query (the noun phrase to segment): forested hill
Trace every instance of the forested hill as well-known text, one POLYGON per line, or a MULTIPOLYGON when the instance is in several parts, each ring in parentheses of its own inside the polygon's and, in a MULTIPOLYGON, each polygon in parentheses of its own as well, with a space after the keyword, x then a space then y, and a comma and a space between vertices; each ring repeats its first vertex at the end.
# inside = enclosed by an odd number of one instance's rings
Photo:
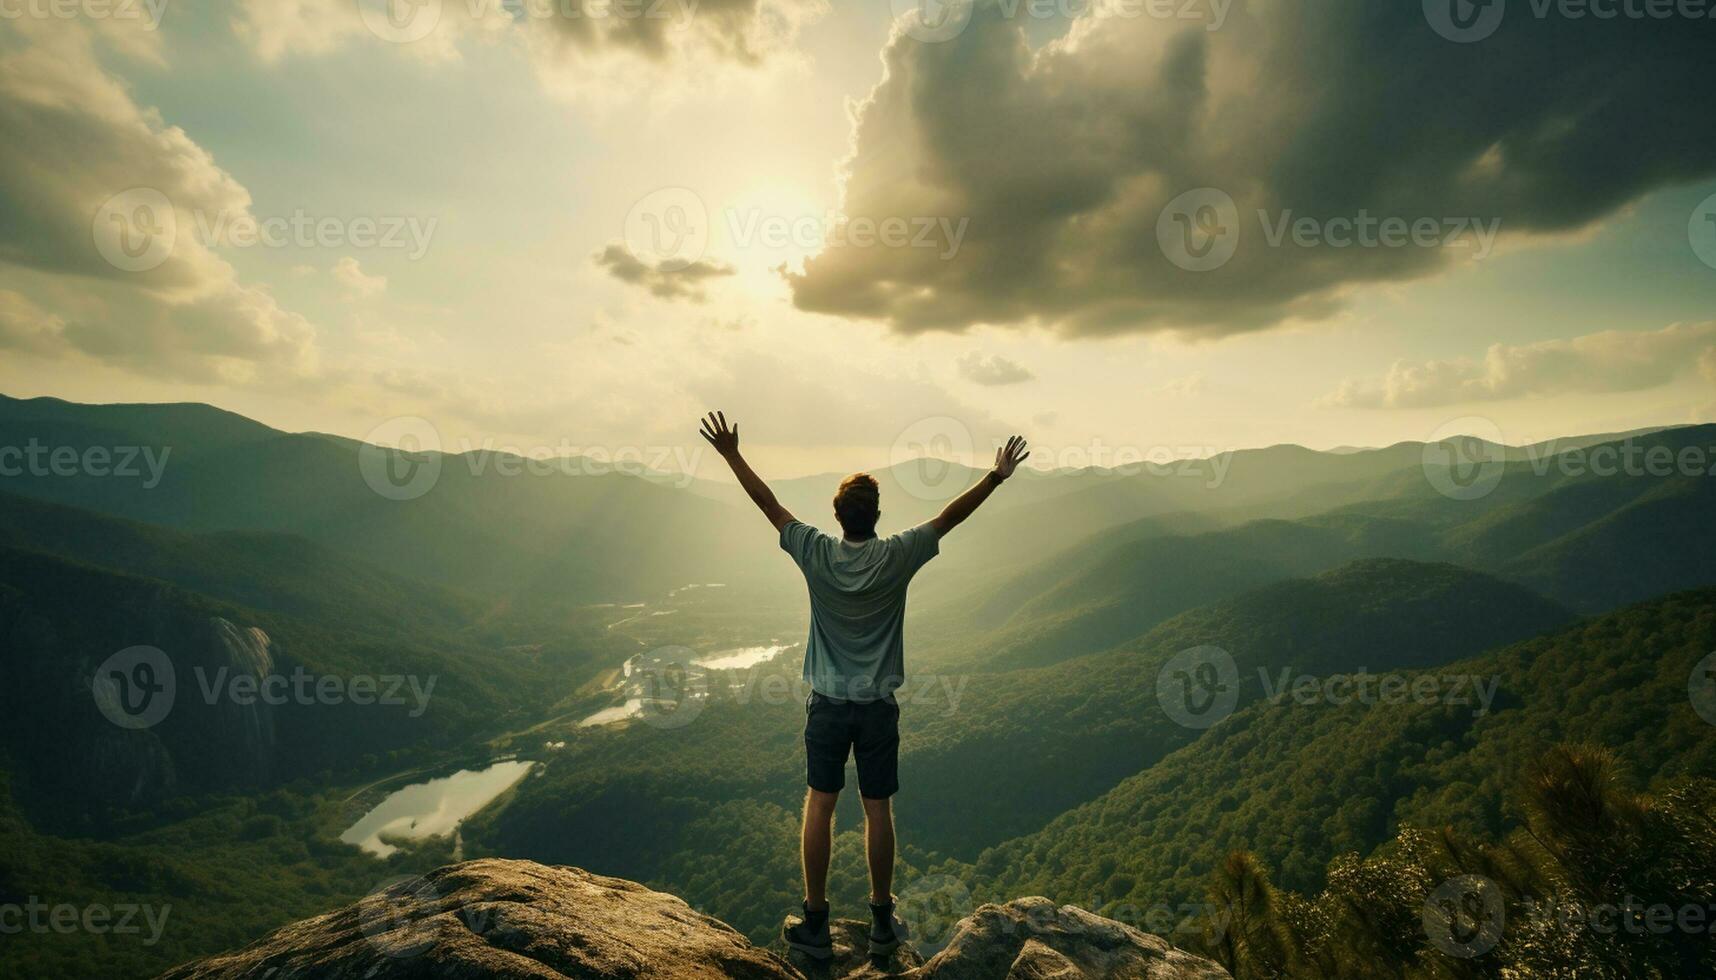
POLYGON ((1701 589, 1630 607, 1547 636, 1411 675, 1436 678, 1444 691, 1471 684, 1497 685, 1491 708, 1439 698, 1394 704, 1265 702, 1243 709, 1178 751, 1037 832, 989 850, 974 865, 986 894, 1024 890, 1052 895, 1100 895, 1105 901, 1145 903, 1196 901, 1229 850, 1254 850, 1288 887, 1310 891, 1321 885, 1327 861, 1344 852, 1368 853, 1403 826, 1451 826, 1476 835, 1497 836, 1518 818, 1507 807, 1520 775, 1558 742, 1587 742, 1611 748, 1644 786, 1659 786, 1680 777, 1716 773, 1716 723, 1699 715, 1688 693, 1702 682, 1693 669, 1716 650, 1716 590, 1701 589))

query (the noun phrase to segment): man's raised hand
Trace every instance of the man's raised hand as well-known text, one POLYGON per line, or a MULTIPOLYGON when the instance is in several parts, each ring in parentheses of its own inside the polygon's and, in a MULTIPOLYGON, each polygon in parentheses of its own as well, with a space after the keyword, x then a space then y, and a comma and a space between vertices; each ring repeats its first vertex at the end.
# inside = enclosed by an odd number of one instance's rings
POLYGON ((713 446, 720 455, 730 459, 738 454, 738 427, 736 422, 730 430, 722 412, 710 412, 701 422, 699 434, 713 446))
POLYGON ((997 448, 993 470, 999 478, 1004 480, 1012 476, 1018 464, 1029 456, 1024 438, 1016 435, 1009 438, 1005 446, 997 448))
POLYGON ((701 421, 700 434, 727 462, 741 486, 778 531, 795 519, 778 501, 773 493, 739 453, 739 440, 737 423, 730 428, 722 412, 711 412, 701 421))

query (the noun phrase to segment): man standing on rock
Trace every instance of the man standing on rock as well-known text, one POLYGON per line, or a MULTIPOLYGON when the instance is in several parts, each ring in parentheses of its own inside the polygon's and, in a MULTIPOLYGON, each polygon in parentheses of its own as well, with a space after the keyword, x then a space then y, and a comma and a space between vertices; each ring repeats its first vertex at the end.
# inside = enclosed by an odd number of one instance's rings
POLYGON ((864 815, 872 919, 868 950, 873 956, 891 954, 902 942, 891 890, 895 841, 890 799, 898 789, 899 706, 893 694, 903 681, 903 624, 907 587, 916 571, 939 553, 939 540, 970 516, 1028 455, 1023 438, 1014 435, 996 453, 993 469, 926 523, 883 539, 874 532, 880 515, 878 483, 869 474, 857 473, 843 480, 833 498, 834 514, 844 533, 839 539, 796 520, 740 455, 736 423, 731 429, 719 411, 702 420, 700 434, 722 455, 749 496, 779 532, 781 545, 804 573, 810 597, 811 621, 803 674, 810 687, 805 732, 807 784, 801 835, 805 918, 785 933, 790 947, 822 960, 832 956, 826 884, 831 853, 833 817, 849 754, 854 755, 864 815))

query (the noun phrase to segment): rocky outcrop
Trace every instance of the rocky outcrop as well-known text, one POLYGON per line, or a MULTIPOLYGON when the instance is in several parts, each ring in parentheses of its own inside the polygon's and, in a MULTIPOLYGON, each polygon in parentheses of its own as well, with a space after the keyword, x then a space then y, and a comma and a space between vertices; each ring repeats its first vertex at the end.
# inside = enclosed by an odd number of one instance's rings
POLYGON ((865 956, 867 923, 844 919, 832 923, 835 956, 825 964, 792 952, 788 960, 808 977, 836 980, 877 980, 889 976, 908 980, 1228 980, 1228 974, 1213 962, 1178 950, 1160 938, 1072 906, 1057 906, 1046 898, 1035 897, 982 906, 953 926, 945 947, 927 962, 907 948, 886 959, 865 956))
POLYGON ((1227 980, 1229 974, 1211 961, 1181 951, 1160 938, 1073 906, 1057 906, 1046 898, 1035 897, 982 906, 956 925, 947 947, 930 959, 913 980, 1112 980, 1227 980))
POLYGON ((613 978, 617 980, 717 980, 796 980, 798 974, 780 958, 757 948, 727 925, 693 910, 681 899, 623 880, 525 861, 489 859, 460 863, 378 889, 354 905, 284 927, 243 949, 181 966, 163 977, 290 980, 294 978, 449 978, 613 978))
POLYGON ((882 960, 863 955, 865 924, 844 920, 835 923, 837 956, 830 962, 788 961, 753 945, 729 926, 693 910, 682 900, 624 880, 524 861, 488 859, 461 863, 383 887, 351 906, 284 927, 243 949, 183 965, 163 976, 179 980, 331 978, 607 978, 611 980, 774 980, 903 978, 933 980, 1225 980, 1227 974, 1214 964, 1175 949, 1160 939, 1075 908, 1033 898, 980 908, 955 926, 948 945, 926 963, 908 948, 882 960))

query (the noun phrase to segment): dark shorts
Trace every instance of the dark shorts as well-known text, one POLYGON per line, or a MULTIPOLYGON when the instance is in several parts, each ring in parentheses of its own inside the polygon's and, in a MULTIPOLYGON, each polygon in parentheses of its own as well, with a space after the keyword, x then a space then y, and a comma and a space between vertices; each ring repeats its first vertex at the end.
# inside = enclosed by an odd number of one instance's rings
POLYGON ((813 693, 807 700, 805 733, 807 781, 810 788, 834 794, 844 787, 846 762, 849 753, 855 756, 860 795, 866 798, 883 799, 893 796, 898 790, 899 706, 892 697, 868 702, 844 701, 813 693))

